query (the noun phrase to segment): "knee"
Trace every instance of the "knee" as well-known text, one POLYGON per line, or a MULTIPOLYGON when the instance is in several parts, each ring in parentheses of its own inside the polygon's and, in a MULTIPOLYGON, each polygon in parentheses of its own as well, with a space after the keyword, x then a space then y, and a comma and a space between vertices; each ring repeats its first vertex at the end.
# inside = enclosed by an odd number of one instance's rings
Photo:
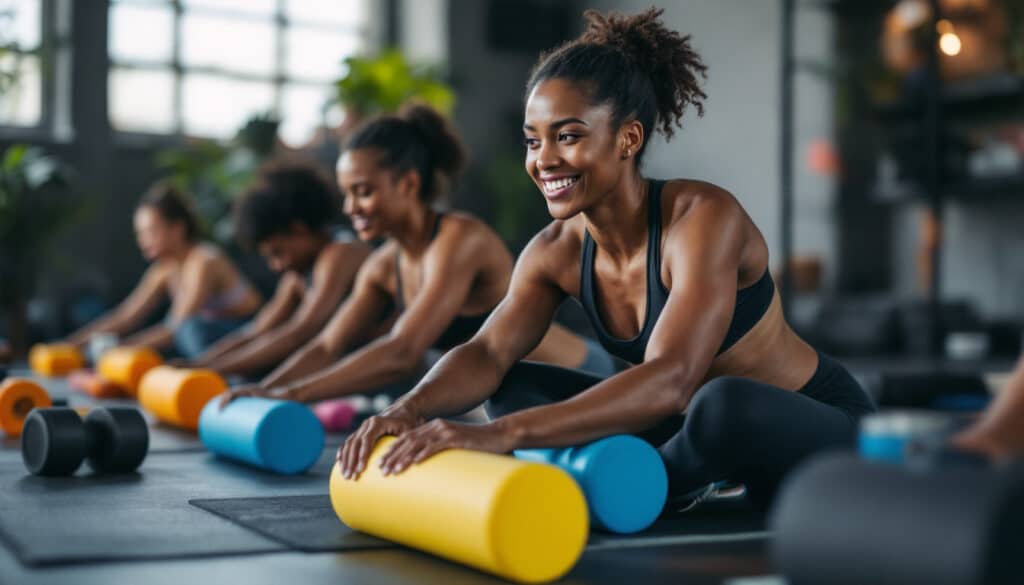
POLYGON ((686 414, 685 432, 693 448, 706 455, 711 452, 720 453, 729 450, 732 445, 742 443, 742 436, 748 436, 754 413, 751 407, 751 393, 753 389, 750 380, 737 377, 719 377, 709 382, 699 389, 691 402, 686 414))

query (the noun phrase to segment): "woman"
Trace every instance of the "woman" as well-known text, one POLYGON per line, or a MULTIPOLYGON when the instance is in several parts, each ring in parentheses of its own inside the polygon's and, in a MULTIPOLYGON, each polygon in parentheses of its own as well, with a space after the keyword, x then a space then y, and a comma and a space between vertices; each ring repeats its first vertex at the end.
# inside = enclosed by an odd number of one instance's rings
POLYGON ((528 82, 525 118, 526 169, 543 194, 554 221, 533 239, 519 260, 509 293, 479 333, 440 361, 412 391, 376 417, 367 420, 338 453, 342 471, 349 479, 361 473, 379 436, 399 435, 380 462, 384 473, 397 473, 441 450, 456 447, 503 453, 514 449, 571 446, 622 433, 638 434, 657 446, 668 468, 672 495, 692 494, 719 479, 744 482, 752 499, 766 506, 782 476, 805 456, 825 447, 846 443, 855 436, 857 417, 873 409, 868 396, 838 363, 816 352, 793 332, 784 319, 768 267, 768 251, 764 238, 733 196, 719 187, 693 179, 649 180, 640 175, 641 161, 652 133, 659 129, 668 139, 690 104, 701 114, 705 96, 698 84, 706 69, 686 38, 664 27, 655 9, 631 17, 586 12, 589 23, 584 34, 541 58, 528 82), (608 378, 519 361, 542 336, 557 305, 568 295, 580 300, 606 349, 636 365, 608 378), (472 426, 439 419, 485 401, 493 421, 472 426))
POLYGON ((117 308, 71 335, 68 343, 84 346, 94 333, 112 333, 122 336, 137 332, 120 341, 124 344, 145 346, 190 358, 197 356, 216 340, 241 326, 261 305, 262 297, 243 276, 226 255, 214 245, 200 242, 198 220, 187 198, 168 182, 159 182, 144 195, 135 212, 133 222, 139 249, 151 264, 134 290, 117 308), (138 331, 147 317, 166 300, 171 300, 171 310, 163 322, 138 331))
MULTIPOLYGON (((414 377, 430 348, 446 350, 472 337, 506 293, 514 259, 495 232, 476 218, 459 212, 441 213, 432 206, 460 171, 465 157, 461 142, 440 114, 425 105, 413 104, 397 116, 385 116, 369 122, 351 137, 338 161, 338 180, 345 197, 344 206, 361 241, 388 238, 361 267, 353 292, 320 335, 257 385, 235 389, 226 399, 241 395, 268 395, 308 402, 375 390, 414 377), (380 324, 396 313, 396 319, 386 334, 374 339, 380 324)), ((530 359, 586 369, 605 376, 614 370, 614 362, 597 344, 586 342, 559 326, 546 326, 530 359)))
POLYGON ((324 326, 352 288, 357 271, 370 253, 370 247, 335 236, 333 223, 340 215, 339 197, 331 181, 313 165, 285 161, 271 164, 262 169, 259 180, 235 204, 235 226, 239 241, 245 247, 258 250, 272 270, 281 275, 274 295, 248 326, 225 337, 192 362, 192 366, 214 369, 223 375, 262 376, 315 336, 324 326))

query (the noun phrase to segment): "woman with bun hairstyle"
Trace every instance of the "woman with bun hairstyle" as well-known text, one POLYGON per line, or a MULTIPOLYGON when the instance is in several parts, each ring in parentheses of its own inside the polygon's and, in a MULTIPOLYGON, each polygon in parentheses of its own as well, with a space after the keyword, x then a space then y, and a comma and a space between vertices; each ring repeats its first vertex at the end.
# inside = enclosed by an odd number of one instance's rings
MULTIPOLYGON (((352 293, 318 337, 301 349, 259 384, 236 388, 226 399, 242 395, 267 395, 307 402, 371 391, 414 377, 429 349, 447 350, 472 338, 507 292, 515 260, 497 234, 483 222, 462 212, 439 212, 432 204, 446 192, 463 167, 466 156, 458 136, 439 113, 424 104, 412 103, 398 114, 372 119, 351 136, 338 160, 337 177, 344 196, 344 209, 361 241, 385 240, 361 267, 352 293), (397 318, 386 333, 361 346, 391 314, 397 318)), ((615 368, 611 357, 594 342, 587 342, 559 326, 547 326, 529 351, 531 359, 609 375, 615 368)))
POLYGON ((234 204, 234 220, 236 235, 243 247, 257 250, 272 271, 281 274, 274 295, 247 326, 225 337, 188 365, 213 369, 224 375, 235 375, 258 379, 314 337, 324 326, 350 291, 359 268, 372 249, 364 243, 354 241, 350 231, 337 229, 341 213, 340 197, 330 177, 312 164, 298 161, 277 160, 263 166, 255 183, 234 204))
POLYGON ((94 333, 113 333, 123 337, 121 344, 146 346, 165 353, 191 358, 197 356, 218 339, 240 327, 260 308, 262 297, 218 246, 200 241, 199 223, 189 198, 167 180, 155 184, 142 198, 135 211, 133 222, 138 245, 144 256, 151 264, 134 290, 118 307, 69 336, 67 342, 83 347, 94 333), (171 305, 170 312, 162 322, 139 331, 146 317, 169 299, 171 305))
POLYGON ((364 470, 372 448, 382 435, 399 436, 379 462, 385 474, 398 473, 444 449, 463 448, 502 453, 518 449, 574 446, 615 434, 637 434, 658 448, 667 467, 673 498, 698 498, 720 479, 744 483, 752 500, 766 506, 782 477, 806 456, 828 447, 847 444, 855 437, 858 417, 874 409, 867 395, 844 368, 800 339, 785 321, 771 275, 766 241, 733 195, 719 187, 696 179, 653 180, 642 175, 641 161, 655 130, 670 138, 688 106, 702 113, 705 96, 700 83, 706 68, 686 37, 665 27, 658 9, 631 16, 587 12, 585 33, 541 57, 527 83, 524 127, 526 170, 543 195, 554 221, 533 239, 518 260, 509 293, 477 335, 451 351, 412 390, 379 415, 366 420, 338 452, 342 475, 352 479, 364 470), (556 307, 567 297, 579 299, 605 348, 634 365, 608 378, 521 360, 545 333, 556 307), (475 426, 439 418, 484 403, 493 421, 475 426))

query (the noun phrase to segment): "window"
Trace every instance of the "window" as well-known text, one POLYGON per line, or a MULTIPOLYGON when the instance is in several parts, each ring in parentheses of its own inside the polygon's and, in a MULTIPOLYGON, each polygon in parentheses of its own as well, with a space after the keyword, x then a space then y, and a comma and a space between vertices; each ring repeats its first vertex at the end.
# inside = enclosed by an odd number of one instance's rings
POLYGON ((342 59, 373 46, 373 0, 112 0, 109 15, 109 113, 112 125, 117 131, 165 134, 176 133, 215 138, 229 138, 253 115, 271 112, 281 118, 281 137, 290 145, 303 145, 326 120, 325 106, 334 92, 332 82, 343 73, 342 59))
POLYGON ((41 0, 0 0, 0 125, 27 127, 35 127, 41 124, 43 107, 41 63, 42 29, 41 0))

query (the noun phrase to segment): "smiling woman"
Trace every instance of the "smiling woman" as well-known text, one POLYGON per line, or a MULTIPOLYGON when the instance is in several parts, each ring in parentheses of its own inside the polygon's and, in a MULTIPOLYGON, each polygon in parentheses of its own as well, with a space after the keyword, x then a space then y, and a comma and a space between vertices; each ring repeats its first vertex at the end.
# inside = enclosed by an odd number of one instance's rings
POLYGON ((786 324, 768 267, 768 250, 764 238, 734 196, 719 187, 694 179, 653 180, 641 175, 639 166, 653 131, 671 137, 689 106, 701 113, 705 96, 699 82, 706 70, 687 37, 665 28, 656 9, 632 16, 586 12, 588 27, 582 36, 541 57, 528 83, 525 116, 526 169, 545 198, 554 221, 533 240, 518 261, 508 295, 474 338, 454 350, 409 394, 380 415, 368 420, 338 453, 343 473, 350 478, 363 471, 371 448, 383 434, 399 435, 380 462, 386 474, 399 472, 441 450, 458 447, 489 451, 570 446, 617 434, 636 434, 657 446, 669 472, 671 494, 682 500, 703 492, 712 481, 731 480, 745 484, 754 501, 767 506, 784 474, 816 450, 853 441, 857 417, 874 409, 868 397, 841 365, 811 348, 786 324), (570 296, 580 301, 604 348, 635 366, 606 378, 564 368, 520 362, 544 332, 560 302, 570 296), (460 412, 486 401, 492 424, 471 426, 432 418, 460 412))
MULTIPOLYGON (((441 114, 427 105, 409 104, 398 116, 383 116, 369 121, 349 139, 337 164, 338 182, 344 194, 344 212, 349 215, 359 238, 364 241, 387 238, 360 269, 353 292, 318 337, 270 374, 258 386, 235 389, 234 395, 263 394, 276 395, 307 402, 374 390, 408 381, 418 370, 429 348, 445 351, 473 337, 505 295, 513 268, 513 259, 496 232, 479 220, 464 213, 441 213, 431 205, 448 190, 467 158, 458 136, 441 114), (374 339, 383 325, 386 333, 374 339)), ((611 358, 595 343, 587 343, 555 324, 531 348, 531 359, 608 374, 615 370, 611 358)))

